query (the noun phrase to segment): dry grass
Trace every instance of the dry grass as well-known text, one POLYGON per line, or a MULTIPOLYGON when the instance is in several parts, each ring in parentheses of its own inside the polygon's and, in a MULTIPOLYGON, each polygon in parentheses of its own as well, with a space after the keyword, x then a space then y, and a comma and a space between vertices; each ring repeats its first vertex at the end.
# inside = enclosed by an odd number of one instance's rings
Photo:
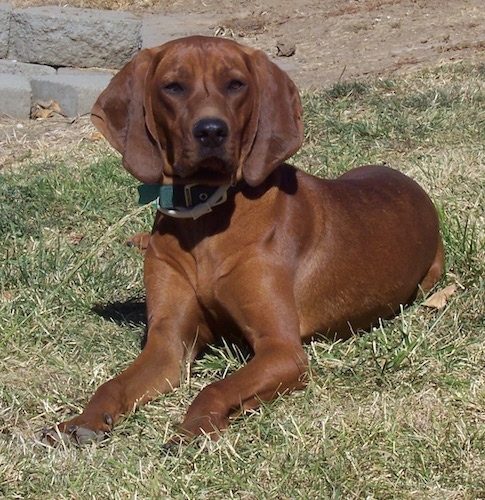
POLYGON ((316 342, 306 347, 315 373, 308 388, 239 418, 217 444, 205 447, 198 443, 167 456, 160 448, 200 388, 242 363, 229 348, 222 347, 197 362, 181 387, 125 419, 106 443, 79 450, 72 448, 44 449, 34 440, 37 430, 78 412, 97 386, 130 363, 137 354, 144 327, 141 257, 122 245, 125 235, 150 227, 150 208, 140 212, 135 208, 135 184, 102 141, 91 141, 93 130, 84 119, 71 125, 35 124, 50 127, 49 137, 36 132, 33 137, 14 128, 5 128, 9 163, 0 173, 0 344, 4 356, 0 361, 0 494, 7 498, 240 498, 249 499, 348 498, 485 499, 485 284, 485 228, 484 199, 485 157, 484 68, 458 65, 403 79, 342 83, 324 92, 305 95, 307 142, 293 160, 299 167, 331 177, 357 164, 384 160, 416 178, 432 195, 441 213, 448 268, 441 285, 457 284, 457 291, 443 311, 433 311, 416 304, 379 328, 344 343, 316 342))
POLYGON ((33 120, 23 121, 3 116, 0 122, 0 169, 5 168, 13 169, 24 164, 26 160, 41 161, 46 158, 53 159, 56 155, 63 159, 69 153, 85 155, 87 149, 78 147, 83 143, 95 143, 97 137, 88 116, 83 116, 76 119, 60 118, 53 118, 45 120, 33 120))

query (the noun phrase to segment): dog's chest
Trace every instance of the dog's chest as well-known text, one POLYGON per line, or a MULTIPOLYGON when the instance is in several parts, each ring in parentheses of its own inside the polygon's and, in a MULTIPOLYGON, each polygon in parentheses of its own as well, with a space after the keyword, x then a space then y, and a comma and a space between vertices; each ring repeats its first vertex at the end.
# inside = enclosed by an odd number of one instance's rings
POLYGON ((198 300, 200 304, 206 307, 213 307, 217 301, 217 287, 222 277, 226 273, 225 268, 225 260, 219 252, 211 251, 209 248, 204 251, 199 250, 193 253, 195 267, 194 268, 194 273, 192 277, 192 284, 198 300))
POLYGON ((194 266, 191 278, 193 288, 199 303, 202 307, 210 311, 221 310, 228 301, 237 300, 238 284, 245 275, 245 265, 246 259, 251 253, 251 245, 247 246, 234 239, 234 235, 230 236, 231 230, 224 233, 214 235, 200 242, 191 252, 194 266))

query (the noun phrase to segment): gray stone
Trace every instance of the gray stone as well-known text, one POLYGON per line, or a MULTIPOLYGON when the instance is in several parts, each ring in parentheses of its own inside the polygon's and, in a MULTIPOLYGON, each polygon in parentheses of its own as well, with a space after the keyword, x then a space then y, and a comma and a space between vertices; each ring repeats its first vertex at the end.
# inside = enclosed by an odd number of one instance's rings
POLYGON ((14 10, 11 15, 9 57, 23 62, 40 63, 58 67, 62 66, 120 68, 136 54, 141 45, 141 19, 131 13, 45 6, 14 10))
POLYGON ((90 77, 90 75, 99 75, 102 79, 103 75, 110 78, 116 74, 117 70, 114 70, 99 68, 94 69, 88 68, 61 67, 57 69, 57 74, 61 76, 77 76, 78 78, 82 78, 85 76, 90 77))
POLYGON ((0 74, 1 87, 0 98, 0 113, 16 118, 23 119, 29 119, 31 103, 31 87, 28 80, 24 76, 8 74, 0 74))
POLYGON ((12 8, 10 4, 4 3, 0 3, 0 58, 6 58, 8 52, 9 42, 10 20, 12 8))
POLYGON ((57 73, 54 67, 37 64, 22 63, 22 62, 7 60, 0 60, 0 73, 11 74, 16 74, 21 75, 29 79, 32 77, 46 75, 52 75, 57 73))
POLYGON ((75 74, 48 76, 37 77, 31 80, 32 92, 32 101, 38 100, 47 101, 53 99, 59 104, 63 113, 70 117, 89 113, 95 101, 99 95, 106 87, 111 79, 112 75, 105 72, 93 72, 79 71, 79 74, 75 74))

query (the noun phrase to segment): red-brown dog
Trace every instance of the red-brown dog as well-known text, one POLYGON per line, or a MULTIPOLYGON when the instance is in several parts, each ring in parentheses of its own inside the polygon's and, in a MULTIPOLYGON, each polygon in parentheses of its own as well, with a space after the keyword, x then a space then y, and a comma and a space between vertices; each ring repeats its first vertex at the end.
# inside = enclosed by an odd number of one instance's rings
POLYGON ((344 338, 394 315, 401 305, 411 303, 420 290, 429 291, 438 280, 443 269, 443 254, 437 214, 430 199, 414 181, 394 170, 379 165, 357 168, 334 180, 320 180, 283 162, 299 149, 303 138, 302 112, 298 91, 290 79, 262 53, 226 39, 194 37, 174 41, 140 53, 116 75, 96 103, 91 116, 95 125, 123 156, 123 165, 140 181, 156 185, 159 207, 146 253, 144 273, 148 320, 147 344, 131 366, 98 389, 81 415, 43 434, 50 441, 60 437, 80 443, 103 437, 120 417, 179 384, 183 364, 191 360, 208 344, 225 335, 237 335, 248 343, 255 355, 237 372, 206 387, 193 401, 180 428, 186 439, 205 432, 214 437, 228 425, 229 416, 304 385, 309 366, 302 342, 318 332, 333 338, 344 338))

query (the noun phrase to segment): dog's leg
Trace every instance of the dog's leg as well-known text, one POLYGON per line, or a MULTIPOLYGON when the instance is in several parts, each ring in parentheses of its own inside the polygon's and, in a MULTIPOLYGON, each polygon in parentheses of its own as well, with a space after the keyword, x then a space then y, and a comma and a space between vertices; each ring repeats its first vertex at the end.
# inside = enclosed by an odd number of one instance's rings
POLYGON ((250 281, 236 280, 229 280, 228 286, 218 290, 218 296, 226 298, 224 305, 239 325, 254 352, 254 356, 248 364, 226 378, 204 388, 191 404, 181 428, 182 433, 189 438, 202 433, 210 434, 215 440, 219 431, 227 427, 229 417, 242 411, 257 407, 260 401, 269 401, 281 394, 303 388, 308 379, 308 360, 301 343, 298 315, 292 294, 291 280, 279 280, 283 273, 279 272, 266 280, 260 279, 256 287, 250 281), (239 294, 236 290, 235 282, 239 287, 239 294), (232 291, 232 295, 227 293, 228 288, 232 291), (278 294, 270 292, 278 289, 278 294))
POLYGON ((81 444, 91 441, 102 440, 121 416, 130 412, 136 407, 179 385, 184 361, 193 359, 197 350, 202 344, 197 332, 199 313, 197 302, 189 299, 194 292, 182 278, 175 275, 171 281, 167 276, 171 273, 166 269, 160 274, 153 271, 147 281, 148 336, 145 347, 133 364, 119 375, 100 386, 86 406, 82 414, 69 421, 59 424, 56 428, 43 431, 43 440, 51 444, 61 439, 81 444), (167 282, 171 284, 170 293, 165 293, 168 289, 167 282))
POLYGON ((440 279, 444 268, 444 252, 442 240, 440 239, 435 257, 431 266, 426 275, 420 283, 418 293, 418 297, 421 297, 432 289, 440 279))
POLYGON ((189 439, 199 434, 209 434, 213 439, 217 439, 218 432, 227 428, 230 416, 258 406, 261 401, 270 401, 278 396, 304 387, 307 380, 307 371, 308 367, 306 354, 300 345, 288 345, 280 342, 264 341, 254 358, 245 366, 223 380, 213 383, 202 390, 192 403, 181 426, 181 432, 189 439))
POLYGON ((69 421, 59 424, 58 429, 49 431, 50 437, 55 439, 58 431, 63 438, 67 437, 78 444, 84 444, 89 441, 102 440, 122 415, 130 413, 137 406, 145 403, 154 398, 159 394, 170 391, 179 384, 181 369, 181 361, 184 357, 183 346, 172 342, 163 340, 150 333, 145 347, 133 364, 119 375, 100 386, 86 406, 82 414, 69 421))

